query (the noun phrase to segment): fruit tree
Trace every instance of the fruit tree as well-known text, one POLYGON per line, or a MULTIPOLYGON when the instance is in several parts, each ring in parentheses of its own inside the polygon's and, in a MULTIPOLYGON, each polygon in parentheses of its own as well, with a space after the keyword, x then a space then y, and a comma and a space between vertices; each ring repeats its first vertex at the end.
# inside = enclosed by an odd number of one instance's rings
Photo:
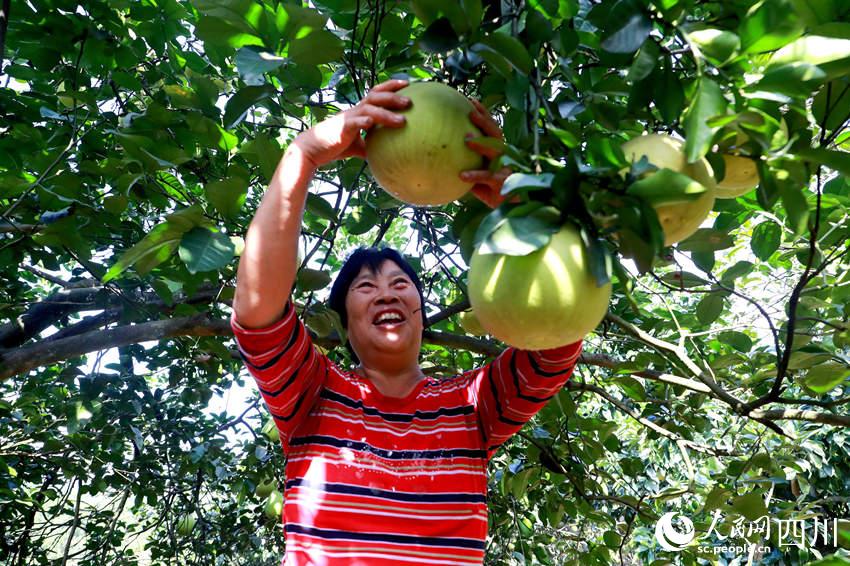
POLYGON ((406 204, 380 189, 365 161, 350 159, 322 168, 307 200, 294 300, 317 344, 342 364, 350 363, 337 317, 325 305, 329 284, 345 256, 357 245, 388 244, 402 251, 424 278, 428 320, 421 362, 428 373, 440 376, 475 367, 506 347, 498 338, 465 333, 458 315, 469 310, 468 265, 482 250, 519 260, 548 246, 565 225, 573 226, 592 284, 612 294, 572 381, 490 462, 488 564, 822 564, 848 564, 850 493, 850 7, 846 0, 313 0, 307 3, 282 0, 3 0, 0 13, 0 558, 3 564, 277 564, 284 544, 279 522, 265 519, 265 487, 282 485, 282 454, 264 425, 266 413, 236 354, 228 321, 238 259, 248 223, 287 143, 298 132, 359 100, 372 85, 394 76, 445 84, 488 107, 502 126, 505 142, 488 141, 503 153, 492 167, 510 167, 505 202, 493 211, 469 195, 433 208, 406 204), (672 511, 693 521, 695 542, 677 551, 658 545, 655 528, 672 511), (778 520, 833 521, 835 537, 783 545, 778 520), (774 522, 769 537, 735 529, 766 515, 774 522), (745 535, 758 544, 740 554, 716 550, 721 540, 743 545, 745 535), (668 149, 644 148, 648 140, 668 139, 668 149))

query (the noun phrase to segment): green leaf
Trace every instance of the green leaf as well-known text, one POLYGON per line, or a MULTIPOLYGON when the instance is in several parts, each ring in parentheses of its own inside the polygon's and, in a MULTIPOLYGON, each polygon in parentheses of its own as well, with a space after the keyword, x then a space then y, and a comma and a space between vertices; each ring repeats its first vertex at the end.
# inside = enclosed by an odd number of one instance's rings
MULTIPOLYGON (((528 74, 532 69, 533 61, 526 48, 516 39, 502 32, 492 32, 470 48, 492 63, 491 58, 487 58, 487 54, 492 54, 498 56, 514 71, 523 74, 528 74)), ((511 73, 506 73, 506 68, 504 64, 496 66, 503 75, 510 77, 511 73)))
POLYGON ((808 228, 808 223, 810 216, 810 212, 808 203, 801 187, 788 183, 778 183, 778 187, 782 200, 783 206, 787 215, 787 222, 793 233, 794 238, 800 237, 808 228))
POLYGON ((714 294, 709 294, 702 298, 696 307, 696 314, 699 321, 705 325, 709 325, 719 318, 723 311, 724 305, 724 299, 722 296, 714 294))
POLYGON ((802 148, 796 152, 799 156, 807 158, 816 164, 824 165, 845 175, 850 176, 850 153, 842 151, 822 148, 802 148))
POLYGON ((778 50, 771 58, 767 68, 768 72, 775 68, 797 63, 804 63, 818 66, 830 80, 847 75, 850 71, 850 38, 826 37, 815 35, 809 35, 800 38, 778 50))
POLYGON ((726 114, 727 102, 718 84, 710 78, 702 77, 699 81, 693 98, 684 116, 684 122, 686 137, 685 149, 687 161, 692 163, 707 154, 711 146, 713 134, 720 128, 707 125, 708 120, 726 114))
POLYGON ((543 207, 526 216, 509 216, 502 221, 496 229, 492 231, 482 243, 479 249, 480 254, 526 255, 541 248, 549 243, 551 236, 560 229, 558 222, 560 215, 554 207, 543 207))
POLYGON ((233 242, 227 235, 204 227, 194 227, 183 235, 180 242, 178 252, 180 259, 184 262, 191 273, 196 273, 202 271, 213 271, 218 270, 227 265, 233 259, 235 250, 233 242))
POLYGON ((245 202, 247 190, 247 181, 239 177, 230 177, 225 179, 210 182, 205 187, 206 198, 222 216, 229 218, 238 214, 245 202))
POLYGON ((274 88, 269 85, 264 85, 260 86, 249 86, 241 89, 229 99, 225 106, 223 121, 223 125, 224 129, 229 130, 237 126, 245 117, 249 109, 258 102, 268 97, 268 95, 274 92, 274 88))
POLYGON ((627 80, 632 83, 643 80, 651 74, 658 64, 660 59, 660 49, 656 42, 647 42, 641 47, 628 71, 627 80))
POLYGON ((732 507, 749 521, 755 521, 768 514, 762 495, 756 491, 745 495, 733 498, 731 503, 732 507))
POLYGON ((707 189, 703 185, 684 174, 665 168, 631 184, 626 190, 627 194, 640 198, 653 207, 691 202, 700 197, 707 189))
POLYGON ((735 242, 734 238, 727 233, 716 229, 702 228, 697 230, 694 234, 678 244, 678 248, 683 251, 704 252, 711 252, 728 248, 734 246, 735 242))
POLYGON ((313 193, 308 193, 306 200, 306 209, 313 214, 320 217, 333 222, 339 222, 336 210, 323 198, 313 193))
POLYGON ((204 217, 202 209, 196 205, 167 216, 165 221, 156 226, 139 242, 121 255, 119 259, 107 272, 103 278, 104 282, 114 279, 129 267, 134 266, 137 273, 143 275, 169 258, 179 245, 184 234, 193 228, 210 224, 208 220, 204 217))
POLYGON ((298 288, 304 292, 309 292, 319 290, 328 286, 331 282, 331 276, 325 271, 307 268, 303 268, 298 271, 296 279, 298 288))
MULTIPOLYGON (((424 51, 431 53, 443 53, 455 48, 461 43, 453 27, 447 18, 439 18, 431 23, 419 37, 419 43, 424 51)), ((472 46, 472 50, 476 46, 472 46)))
POLYGON ((367 232, 375 226, 380 218, 372 207, 364 204, 363 206, 355 208, 345 216, 344 222, 346 231, 350 234, 355 235, 359 235, 367 232))
POLYGON ((242 47, 237 53, 234 60, 237 69, 244 82, 248 85, 256 86, 263 85, 265 81, 264 73, 277 69, 286 63, 287 59, 276 55, 267 51, 250 47, 242 47))
POLYGON ((750 246, 756 257, 763 261, 767 261, 779 248, 782 238, 782 227, 775 222, 769 221, 758 224, 753 230, 750 246))
POLYGON ((743 49, 745 53, 753 54, 777 49, 789 43, 801 35, 804 30, 804 23, 799 19, 798 14, 791 0, 763 0, 753 5, 740 25, 739 32, 743 49))
POLYGON ((252 141, 243 144, 239 149, 251 163, 260 167, 260 172, 267 181, 270 181, 278 164, 283 156, 283 151, 274 143, 265 132, 258 132, 252 141))
POLYGON ((668 68, 666 66, 658 78, 654 83, 653 94, 653 99, 657 108, 665 123, 670 124, 678 120, 685 106, 685 95, 684 90, 678 75, 668 68))
POLYGON ((651 20, 644 14, 642 6, 636 2, 625 0, 615 1, 607 15, 607 26, 603 27, 601 46, 603 50, 613 53, 631 54, 641 48, 651 32, 653 27, 651 20))
POLYGON ((838 555, 831 555, 816 561, 808 562, 805 566, 850 566, 850 559, 845 558, 838 555))
POLYGON ((207 44, 215 46, 226 46, 237 49, 249 45, 263 46, 263 40, 252 31, 246 31, 240 27, 231 23, 215 17, 202 16, 199 20, 194 33, 207 44))
POLYGON ((837 387, 850 378, 850 368, 846 364, 832 361, 828 361, 813 367, 809 370, 803 382, 805 386, 817 393, 824 394, 837 387))
POLYGON ((767 91, 779 93, 791 96, 808 96, 827 80, 827 74, 817 66, 804 62, 795 62, 773 68, 767 71, 761 79, 747 89, 753 91, 767 91))
POLYGON ((687 34, 687 39, 698 46, 702 54, 712 63, 718 66, 722 66, 732 58, 740 48, 740 39, 737 34, 730 31, 719 28, 703 28, 691 32, 687 34))
POLYGON ((717 339, 722 343, 727 344, 736 350, 743 353, 748 353, 752 348, 752 339, 747 335, 741 332, 735 331, 726 331, 718 334, 717 339))
POLYGON ((642 384, 637 380, 629 376, 618 376, 612 381, 617 385, 630 397, 638 401, 645 401, 647 398, 647 394, 642 384))
POLYGON ((297 36, 289 42, 288 57, 300 65, 318 65, 338 61, 344 52, 344 46, 342 40, 330 31, 321 29, 312 31, 304 37, 297 36))
POLYGON ((505 195, 515 190, 522 189, 541 189, 550 188, 555 175, 551 173, 536 174, 512 173, 505 181, 502 187, 501 194, 505 195))
POLYGON ((738 278, 748 274, 754 269, 754 263, 743 260, 737 262, 732 266, 725 270, 720 279, 724 282, 731 282, 738 278))

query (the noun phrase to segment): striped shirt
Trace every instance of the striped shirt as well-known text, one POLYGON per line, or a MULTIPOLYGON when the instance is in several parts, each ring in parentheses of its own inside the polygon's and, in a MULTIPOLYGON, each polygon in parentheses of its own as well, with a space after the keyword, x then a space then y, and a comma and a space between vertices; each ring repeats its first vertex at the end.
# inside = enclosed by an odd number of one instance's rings
POLYGON ((509 348, 485 367, 445 379, 424 379, 406 398, 385 397, 365 378, 352 371, 344 371, 316 350, 290 301, 280 322, 263 329, 245 329, 232 320, 239 348, 278 427, 287 459, 283 519, 286 538, 284 566, 482 565, 487 532, 486 465, 490 456, 554 396, 568 379, 581 350, 581 342, 540 353, 509 348))

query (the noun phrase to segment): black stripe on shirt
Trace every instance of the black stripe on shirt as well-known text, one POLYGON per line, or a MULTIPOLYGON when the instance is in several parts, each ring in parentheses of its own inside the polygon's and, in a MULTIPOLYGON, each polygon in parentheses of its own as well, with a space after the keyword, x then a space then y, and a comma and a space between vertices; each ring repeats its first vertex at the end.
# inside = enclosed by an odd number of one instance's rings
POLYGON ((531 351, 526 351, 529 362, 533 369, 535 373, 544 377, 556 377, 568 372, 574 367, 575 363, 570 364, 566 369, 561 370, 553 372, 548 372, 542 369, 539 364, 534 358, 531 354, 531 351))
POLYGON ((307 349, 301 361, 292 373, 287 381, 275 390, 268 390, 264 389, 258 385, 258 388, 260 392, 269 397, 275 397, 284 391, 293 384, 294 381, 298 378, 298 374, 310 358, 313 352, 313 346, 309 342, 307 349))
POLYGON ((353 409, 361 410, 364 414, 372 416, 377 416, 389 422, 411 423, 415 418, 423 421, 430 420, 435 420, 442 416, 447 416, 470 415, 474 413, 474 407, 470 405, 463 405, 456 407, 444 407, 437 410, 424 412, 418 410, 411 414, 385 413, 378 410, 372 407, 365 407, 362 401, 352 399, 334 391, 324 389, 321 395, 323 399, 334 401, 353 409))
POLYGON ((501 402, 499 398, 499 390, 495 382, 494 373, 495 361, 488 366, 487 374, 489 383, 496 407, 496 412, 500 421, 508 425, 522 427, 525 423, 525 421, 515 421, 504 416, 501 402))
POLYGON ((519 381, 519 373, 516 365, 516 361, 518 350, 513 350, 509 363, 510 367, 510 371, 512 375, 518 398, 534 403, 546 403, 554 395, 550 395, 542 398, 524 394, 522 393, 519 381))
POLYGON ((486 494, 468 493, 415 493, 391 491, 346 484, 338 483, 321 483, 311 482, 304 478, 294 478, 286 482, 285 486, 286 490, 297 487, 305 487, 329 493, 363 496, 406 502, 427 503, 487 503, 486 494))
MULTIPOLYGON (((300 335, 300 333, 304 331, 296 320, 295 330, 293 331, 288 344, 284 347, 282 351, 277 354, 265 363, 261 365, 257 365, 248 360, 244 355, 242 356, 243 360, 247 365, 256 370, 262 371, 274 366, 280 359, 284 355, 292 348, 300 335)), ((288 307, 285 311, 283 318, 288 314, 291 308, 291 302, 287 302, 288 307)))
POLYGON ((352 540, 389 543, 416 546, 451 547, 485 550, 485 540, 449 537, 423 537, 412 535, 405 535, 386 533, 357 532, 316 528, 294 523, 286 523, 284 527, 286 533, 295 533, 307 535, 326 540, 352 540))
POLYGON ((423 460, 446 459, 461 457, 472 458, 486 458, 486 451, 480 450, 463 448, 428 450, 388 450, 376 447, 364 442, 355 441, 323 435, 310 435, 290 439, 290 447, 298 446, 321 445, 367 452, 388 460, 423 460))

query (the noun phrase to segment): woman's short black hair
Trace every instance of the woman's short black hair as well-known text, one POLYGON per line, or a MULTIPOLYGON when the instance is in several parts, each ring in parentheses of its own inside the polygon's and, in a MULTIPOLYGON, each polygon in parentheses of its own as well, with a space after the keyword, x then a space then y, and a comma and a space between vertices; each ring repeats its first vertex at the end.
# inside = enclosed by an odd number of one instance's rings
MULTIPOLYGON (((331 289, 329 300, 329 305, 340 317, 343 327, 347 329, 348 321, 345 300, 351 284, 365 265, 372 274, 377 273, 384 261, 389 260, 395 263, 413 282, 418 292, 420 299, 420 311, 423 322, 423 329, 427 324, 424 298, 421 282, 418 275, 415 271, 398 251, 387 247, 360 247, 350 254, 344 263, 331 289)), ((346 346, 353 356, 356 363, 360 361, 347 341, 346 346)))

